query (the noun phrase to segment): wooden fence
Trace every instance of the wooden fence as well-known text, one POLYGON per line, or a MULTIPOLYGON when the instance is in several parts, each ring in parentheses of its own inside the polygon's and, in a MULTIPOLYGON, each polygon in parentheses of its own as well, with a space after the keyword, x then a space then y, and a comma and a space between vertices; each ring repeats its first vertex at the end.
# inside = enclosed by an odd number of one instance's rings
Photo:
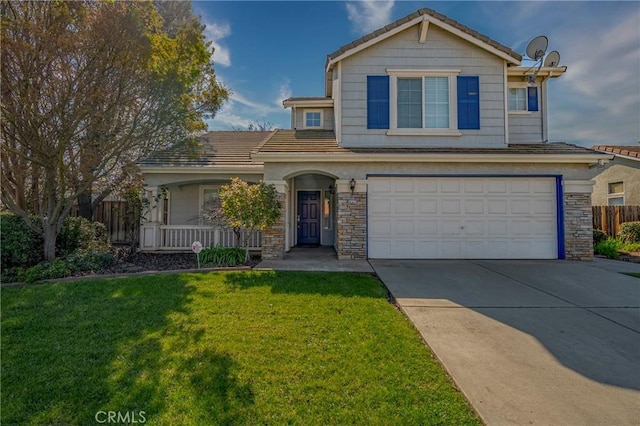
MULTIPOLYGON (((111 239, 111 243, 121 244, 125 243, 132 244, 137 244, 139 237, 140 218, 138 213, 134 214, 131 218, 127 216, 127 201, 102 201, 94 211, 93 220, 102 223, 106 226, 107 232, 111 239)), ((78 211, 75 207, 70 214, 74 216, 78 216, 78 211)))
POLYGON ((620 224, 627 222, 640 221, 640 206, 592 206, 593 216, 593 228, 602 230, 602 231, 610 236, 617 237, 620 231, 620 224))

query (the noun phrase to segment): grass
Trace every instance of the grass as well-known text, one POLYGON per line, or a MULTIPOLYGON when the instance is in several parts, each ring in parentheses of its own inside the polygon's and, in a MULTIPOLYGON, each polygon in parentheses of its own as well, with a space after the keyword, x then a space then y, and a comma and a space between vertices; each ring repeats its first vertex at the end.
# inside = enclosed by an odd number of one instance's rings
POLYGON ((460 424, 480 424, 480 420, 456 390, 406 318, 387 302, 384 289, 372 276, 332 273, 221 272, 104 279, 2 289, 2 353, 1 424, 94 424, 96 411, 143 412, 148 424, 460 424))
POLYGON ((640 278, 640 273, 627 273, 627 275, 629 275, 633 277, 640 278))

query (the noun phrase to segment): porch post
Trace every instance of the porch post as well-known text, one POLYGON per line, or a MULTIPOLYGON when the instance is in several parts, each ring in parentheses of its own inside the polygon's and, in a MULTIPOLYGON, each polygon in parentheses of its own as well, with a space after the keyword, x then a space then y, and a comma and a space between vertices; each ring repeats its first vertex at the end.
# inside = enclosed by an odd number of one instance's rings
POLYGON ((149 202, 149 211, 147 212, 146 219, 140 226, 140 247, 141 251, 154 251, 158 250, 160 241, 160 231, 159 226, 161 217, 158 212, 159 211, 158 207, 154 208, 155 199, 157 198, 158 188, 154 187, 149 190, 145 195, 146 198, 149 202))
POLYGON ((281 207, 280 217, 273 226, 267 229, 263 232, 262 245, 262 260, 271 259, 277 260, 284 258, 286 234, 286 221, 288 205, 288 185, 286 181, 265 181, 266 184, 271 184, 275 185, 277 192, 277 197, 281 207))
POLYGON ((337 254, 339 260, 367 259, 366 211, 367 180, 357 180, 353 193, 350 188, 350 182, 346 180, 336 180, 337 195, 337 219, 336 223, 337 233, 337 254))

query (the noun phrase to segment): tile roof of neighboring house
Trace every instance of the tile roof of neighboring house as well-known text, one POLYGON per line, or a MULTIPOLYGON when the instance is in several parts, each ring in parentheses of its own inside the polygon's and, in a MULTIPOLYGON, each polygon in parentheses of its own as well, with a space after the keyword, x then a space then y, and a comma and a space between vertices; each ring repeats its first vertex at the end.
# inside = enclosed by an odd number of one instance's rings
POLYGON ((278 130, 256 147, 254 152, 259 153, 339 153, 374 154, 378 153, 399 154, 425 153, 496 154, 590 154, 599 154, 591 149, 565 143, 511 144, 506 148, 459 148, 454 147, 422 148, 349 148, 339 147, 333 131, 323 130, 278 130))
POLYGON ((621 155, 629 157, 636 158, 640 159, 640 145, 623 146, 607 145, 595 145, 592 149, 599 151, 608 153, 621 155))
POLYGON ((157 152, 137 163, 142 167, 174 166, 181 167, 191 167, 221 165, 237 166, 258 164, 250 158, 251 150, 266 138, 274 132, 271 131, 211 131, 200 138, 200 145, 192 149, 186 149, 182 147, 177 147, 157 152))
POLYGON ((420 16, 428 15, 446 23, 463 32, 505 53, 518 61, 522 61, 522 56, 508 47, 454 20, 429 8, 422 8, 417 11, 360 38, 340 48, 327 56, 327 63, 331 60, 336 58, 346 52, 399 26, 420 16))

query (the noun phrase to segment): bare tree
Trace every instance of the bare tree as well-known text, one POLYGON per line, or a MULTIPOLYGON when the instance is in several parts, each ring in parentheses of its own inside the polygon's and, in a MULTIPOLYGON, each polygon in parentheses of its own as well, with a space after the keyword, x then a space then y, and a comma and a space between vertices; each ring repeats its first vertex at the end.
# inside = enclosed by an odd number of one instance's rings
POLYGON ((29 212, 39 213, 42 218, 41 229, 34 229, 44 234, 46 260, 54 258, 56 237, 75 200, 91 208, 94 188, 102 186, 98 199, 107 195, 135 170, 134 163, 138 157, 177 141, 186 141, 195 132, 204 129, 203 118, 216 112, 229 94, 216 80, 211 61, 212 52, 205 40, 198 19, 174 24, 173 35, 163 29, 163 19, 152 2, 39 2, 5 1, 0 6, 2 21, 1 35, 2 105, 1 141, 2 145, 2 203, 14 212, 23 216, 30 227, 35 227, 28 217, 29 212))

